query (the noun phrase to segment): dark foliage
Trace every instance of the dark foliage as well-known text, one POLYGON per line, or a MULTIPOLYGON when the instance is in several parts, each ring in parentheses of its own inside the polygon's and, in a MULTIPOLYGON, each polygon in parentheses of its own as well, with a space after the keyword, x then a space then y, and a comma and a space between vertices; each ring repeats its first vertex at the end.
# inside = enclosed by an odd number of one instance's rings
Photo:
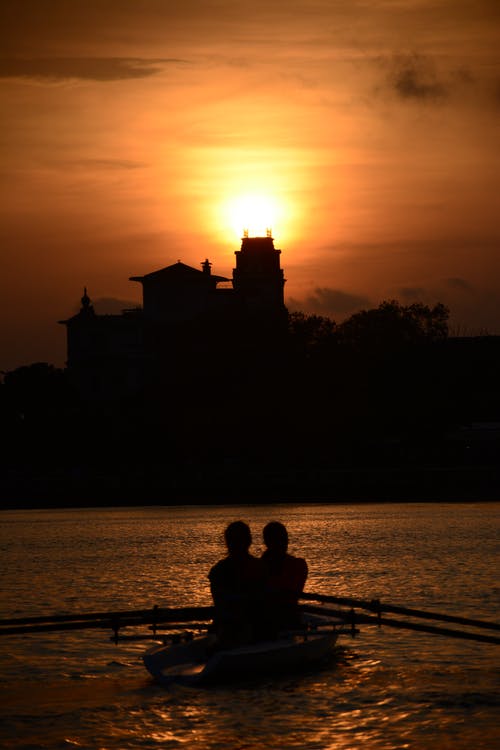
POLYGON ((3 400, 18 417, 24 418, 36 413, 47 413, 51 411, 59 411, 64 405, 67 399, 69 390, 66 372, 45 362, 40 362, 20 367, 5 374, 3 386, 3 400))
MULTIPOLYGON (((379 477, 420 467, 432 468, 497 465, 499 449, 498 432, 486 437, 469 429, 475 421, 500 422, 500 341, 495 337, 459 340, 447 338, 448 310, 441 304, 404 306, 388 300, 374 309, 361 311, 340 324, 325 317, 293 312, 285 340, 275 347, 224 348, 215 356, 188 356, 185 368, 168 366, 140 393, 114 400, 94 402, 81 399, 72 386, 68 373, 41 362, 7 373, 0 388, 0 407, 7 443, 3 453, 3 494, 31 494, 44 482, 48 494, 72 492, 80 503, 96 497, 97 489, 137 502, 156 501, 191 491, 198 496, 260 497, 268 491, 280 496, 309 492, 328 495, 334 482, 346 496, 355 495, 367 469, 379 477)), ((388 489, 387 483, 374 481, 362 490, 374 497, 388 489)))
POLYGON ((376 309, 362 311, 353 315, 339 326, 339 339, 344 343, 358 350, 371 351, 381 350, 385 351, 405 348, 427 342, 432 342, 445 339, 448 334, 448 324, 449 310, 440 303, 431 308, 420 303, 416 303, 404 307, 394 300, 382 302, 376 309))

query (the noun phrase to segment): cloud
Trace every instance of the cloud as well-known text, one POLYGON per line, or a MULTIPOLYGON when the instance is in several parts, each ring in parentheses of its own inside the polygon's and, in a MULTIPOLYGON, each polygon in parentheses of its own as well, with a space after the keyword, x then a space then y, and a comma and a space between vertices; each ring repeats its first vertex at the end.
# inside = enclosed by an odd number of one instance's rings
POLYGON ((142 78, 152 76, 162 71, 165 65, 186 62, 175 58, 156 59, 109 57, 42 57, 38 58, 0 58, 0 78, 16 78, 53 81, 66 80, 89 80, 103 82, 142 78))
POLYGON ((405 302, 425 299, 429 293, 421 287, 401 287, 398 291, 399 295, 405 302))
POLYGON ((97 314, 121 314, 123 310, 130 309, 134 309, 138 307, 137 301, 112 297, 101 297, 91 301, 97 314))
MULTIPOLYGON (((468 295, 474 291, 473 287, 466 279, 459 277, 449 277, 447 278, 437 279, 426 288, 421 286, 406 286, 395 288, 395 298, 401 300, 406 304, 410 304, 416 302, 420 302, 426 304, 434 304, 437 299, 449 304, 450 299, 457 299, 464 294, 468 295), (453 293, 458 293, 458 297, 453 293)), ((394 290, 389 293, 392 295, 394 290)))
POLYGON ((88 159, 65 161, 64 164, 71 167, 78 168, 86 168, 90 167, 97 170, 130 170, 139 169, 149 166, 146 162, 137 161, 125 159, 92 159, 88 159))
POLYGON ((414 100, 430 102, 442 100, 448 95, 450 89, 438 77, 432 58, 428 56, 413 52, 413 53, 396 54, 389 60, 385 59, 384 64, 389 66, 388 77, 389 85, 399 98, 407 100, 414 100))
POLYGON ((287 301, 289 309, 298 310, 311 314, 317 314, 329 316, 342 315, 350 314, 364 307, 370 306, 371 303, 368 297, 353 294, 332 288, 322 287, 316 287, 314 292, 301 301, 290 297, 287 301))
POLYGON ((460 291, 468 292, 473 291, 472 285, 464 279, 459 277, 452 277, 454 278, 449 278, 445 280, 447 286, 453 289, 460 291))
POLYGON ((385 84, 377 89, 378 94, 389 91, 401 101, 428 104, 437 104, 452 100, 455 104, 466 103, 473 107, 487 108, 496 107, 500 104, 500 79, 484 67, 465 65, 457 59, 445 68, 445 58, 439 58, 440 63, 438 67, 438 57, 416 52, 406 52, 378 58, 378 63, 385 72, 385 84))

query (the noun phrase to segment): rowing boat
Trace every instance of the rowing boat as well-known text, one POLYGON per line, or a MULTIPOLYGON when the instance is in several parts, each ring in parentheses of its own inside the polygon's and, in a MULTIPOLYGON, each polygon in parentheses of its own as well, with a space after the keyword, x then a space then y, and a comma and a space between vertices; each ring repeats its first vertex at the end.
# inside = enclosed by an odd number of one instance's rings
POLYGON ((157 644, 146 651, 142 658, 146 668, 156 681, 162 684, 181 682, 188 684, 197 684, 236 680, 265 675, 274 676, 293 671, 300 671, 325 661, 333 655, 342 622, 331 618, 317 618, 313 623, 311 617, 302 629, 282 633, 275 639, 261 641, 227 649, 218 649, 214 633, 196 637, 189 634, 178 642, 157 644))

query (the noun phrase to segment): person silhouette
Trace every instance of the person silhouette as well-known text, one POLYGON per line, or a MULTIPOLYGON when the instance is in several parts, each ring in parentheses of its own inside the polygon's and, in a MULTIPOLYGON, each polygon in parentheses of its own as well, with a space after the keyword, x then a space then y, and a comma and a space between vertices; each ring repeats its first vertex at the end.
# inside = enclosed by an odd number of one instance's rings
POLYGON ((267 614, 271 628, 275 633, 281 629, 291 628, 300 626, 300 613, 298 605, 298 598, 304 587, 308 573, 307 561, 303 558, 296 557, 288 553, 288 547, 289 539, 286 527, 278 521, 271 521, 263 528, 263 538, 266 548, 261 557, 266 572, 267 614))
POLYGON ((260 608, 264 598, 265 570, 262 561, 248 552, 253 540, 249 526, 244 521, 236 521, 229 524, 225 530, 224 536, 228 554, 214 565, 209 572, 210 587, 215 609, 214 625, 219 647, 229 647, 250 642, 257 637, 260 608))

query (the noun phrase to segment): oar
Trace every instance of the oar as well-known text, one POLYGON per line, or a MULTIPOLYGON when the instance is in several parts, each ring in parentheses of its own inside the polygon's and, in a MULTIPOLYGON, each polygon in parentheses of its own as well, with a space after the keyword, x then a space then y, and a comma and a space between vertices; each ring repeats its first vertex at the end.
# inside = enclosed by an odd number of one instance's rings
POLYGON ((68 615, 39 616, 22 618, 13 618, 0 620, 0 635, 9 635, 36 632, 42 632, 96 628, 112 628, 116 633, 121 627, 148 624, 154 628, 164 623, 189 623, 200 620, 209 621, 213 616, 213 607, 162 608, 156 606, 151 609, 103 612, 83 613, 68 615))
POLYGON ((308 612, 324 614, 343 618, 345 622, 354 626, 356 624, 364 624, 385 625, 391 627, 411 630, 464 639, 495 644, 500 644, 500 637, 471 632, 454 630, 420 623, 414 623, 403 621, 356 613, 352 610, 348 611, 333 610, 329 608, 306 604, 302 607, 304 611, 308 612))
POLYGON ((99 619, 117 617, 144 617, 152 614, 153 608, 142 610, 134 610, 103 612, 78 613, 63 615, 36 616, 4 619, 0 620, 0 627, 14 625, 45 624, 43 623, 70 622, 99 619))
POLYGON ((346 624, 350 624, 353 632, 358 632, 354 627, 359 624, 365 624, 384 625, 389 627, 398 628, 422 632, 463 639, 495 644, 500 644, 500 637, 465 631, 462 631, 430 625, 423 623, 415 623, 398 620, 389 619, 376 616, 357 613, 352 609, 349 611, 335 610, 322 606, 305 604, 301 606, 303 611, 318 614, 329 615, 335 617, 344 619, 346 624))
POLYGON ((378 614, 387 613, 401 614, 413 617, 454 623, 479 628, 500 630, 500 624, 474 619, 446 614, 414 609, 382 603, 377 599, 369 601, 345 597, 338 597, 312 593, 302 593, 299 598, 309 601, 313 601, 336 604, 365 609, 378 614))

